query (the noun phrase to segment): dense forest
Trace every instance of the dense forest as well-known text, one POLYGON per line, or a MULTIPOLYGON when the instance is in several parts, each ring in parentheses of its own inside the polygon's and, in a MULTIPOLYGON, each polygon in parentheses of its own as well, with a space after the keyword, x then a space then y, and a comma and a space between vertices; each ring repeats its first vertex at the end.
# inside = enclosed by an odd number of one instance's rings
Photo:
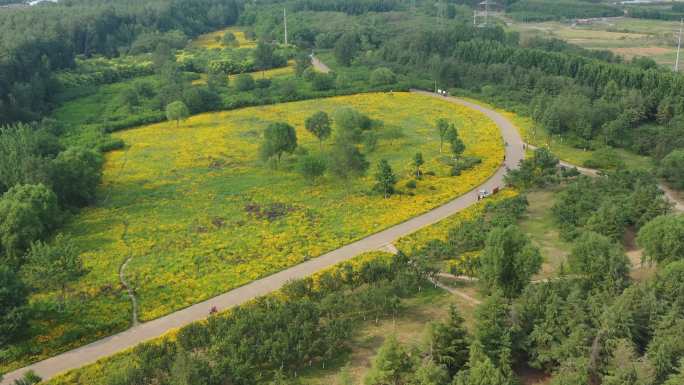
POLYGON ((637 6, 628 8, 627 11, 630 17, 647 19, 670 20, 681 20, 684 16, 684 4, 680 3, 674 3, 670 6, 664 5, 651 6, 647 5, 637 6))
POLYGON ((624 13, 620 7, 595 1, 579 0, 563 0, 555 1, 533 0, 520 0, 512 2, 507 8, 507 11, 514 19, 527 22, 568 19, 585 18, 608 17, 620 16, 624 13))
POLYGON ((0 49, 3 53, 0 63, 0 124, 37 120, 53 106, 59 85, 54 76, 55 71, 74 67, 76 55, 90 56, 96 54, 112 57, 129 52, 138 39, 150 33, 163 34, 177 29, 187 36, 194 36, 236 22, 242 6, 234 0, 203 0, 195 1, 183 0, 144 2, 132 1, 86 1, 72 0, 59 5, 46 4, 28 8, 13 8, 0 11, 0 49))

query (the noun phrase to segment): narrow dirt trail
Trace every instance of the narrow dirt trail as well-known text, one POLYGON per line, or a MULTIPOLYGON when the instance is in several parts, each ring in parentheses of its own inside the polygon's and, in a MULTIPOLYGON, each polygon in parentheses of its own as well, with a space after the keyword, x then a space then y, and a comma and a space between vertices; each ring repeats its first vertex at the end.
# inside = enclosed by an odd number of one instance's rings
POLYGON ((509 144, 505 148, 506 159, 498 170, 483 183, 467 193, 445 204, 413 218, 313 259, 229 291, 223 294, 151 321, 136 325, 127 330, 6 374, 4 379, 0 384, 9 385, 31 369, 44 379, 49 379, 60 373, 81 367, 151 339, 159 337, 171 330, 208 317, 210 308, 215 307, 220 311, 228 309, 277 290, 290 280, 305 277, 366 252, 380 249, 390 244, 397 239, 440 221, 476 203, 478 190, 485 189, 491 191, 496 187, 503 186, 506 168, 515 169, 524 156, 523 142, 515 126, 500 114, 483 106, 454 97, 444 97, 430 92, 413 90, 413 92, 463 105, 481 112, 494 121, 500 129, 503 140, 509 144))
MULTIPOLYGON (((680 212, 684 212, 684 201, 678 198, 677 193, 668 186, 662 182, 658 184, 658 186, 662 192, 663 191, 664 195, 673 205, 673 210, 680 212)), ((559 161, 560 165, 566 167, 572 168, 576 168, 581 173, 585 175, 592 176, 598 176, 600 171, 595 169, 588 168, 580 166, 561 160, 559 161)), ((536 149, 539 147, 529 144, 525 144, 531 149, 536 149)))
POLYGON ((312 54, 310 56, 312 65, 315 70, 322 73, 328 73, 330 72, 330 68, 312 54))
POLYGON ((129 243, 127 239, 128 229, 128 223, 126 220, 124 223, 124 230, 121 238, 124 243, 128 249, 128 255, 124 262, 120 267, 119 272, 119 278, 121 283, 127 291, 128 295, 131 300, 132 306, 132 318, 131 322, 133 327, 139 325, 138 316, 138 304, 137 299, 135 295, 135 291, 131 284, 126 280, 125 272, 128 265, 133 258, 133 254, 132 247, 129 243))

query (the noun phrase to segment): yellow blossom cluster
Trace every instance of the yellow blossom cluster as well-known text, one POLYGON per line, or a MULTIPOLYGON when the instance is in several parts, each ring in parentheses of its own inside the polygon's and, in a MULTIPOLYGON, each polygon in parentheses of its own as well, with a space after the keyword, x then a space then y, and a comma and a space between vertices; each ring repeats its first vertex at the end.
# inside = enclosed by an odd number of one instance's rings
POLYGON ((192 47, 197 47, 209 49, 219 48, 223 48, 222 39, 226 32, 232 32, 235 36, 240 48, 252 48, 256 47, 256 41, 247 39, 243 30, 238 27, 231 27, 201 35, 193 40, 190 45, 192 47))
POLYGON ((450 229, 457 226, 462 222, 476 218, 483 214, 485 208, 488 203, 498 202, 518 195, 518 191, 508 188, 506 188, 491 196, 439 222, 399 239, 395 244, 400 250, 408 253, 412 253, 427 245, 431 240, 435 240, 446 241, 450 229))
MULTIPOLYGON (((287 66, 267 70, 250 72, 249 73, 254 79, 258 79, 262 78, 271 79, 281 77, 289 76, 294 74, 294 60, 289 60, 287 66)), ((191 83, 194 85, 205 85, 207 81, 207 74, 202 73, 199 78, 192 81, 191 83)), ((230 83, 234 81, 237 75, 227 75, 230 83)))

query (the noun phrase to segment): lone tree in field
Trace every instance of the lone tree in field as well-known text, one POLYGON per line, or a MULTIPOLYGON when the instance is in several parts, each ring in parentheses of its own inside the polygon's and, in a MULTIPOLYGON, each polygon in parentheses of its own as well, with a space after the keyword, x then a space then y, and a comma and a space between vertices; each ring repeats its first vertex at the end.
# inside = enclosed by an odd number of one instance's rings
POLYGON ((443 118, 437 119, 436 126, 440 139, 440 153, 442 153, 443 143, 446 138, 450 126, 447 120, 443 118))
POLYGON ((222 40, 223 45, 229 47, 237 47, 239 46, 239 42, 238 42, 236 37, 233 33, 228 31, 223 35, 222 40))
POLYGON ((336 177, 345 178, 352 176, 360 176, 365 174, 369 166, 369 164, 365 157, 353 143, 347 140, 337 140, 334 145, 330 154, 329 169, 336 177))
POLYGON ((291 153, 297 148, 297 140, 295 128, 286 123, 280 122, 272 123, 266 128, 261 149, 261 154, 264 159, 269 159, 275 156, 276 158, 276 167, 277 167, 284 152, 291 153))
POLYGON ((180 124, 180 121, 186 119, 189 115, 189 111, 187 106, 181 101, 175 101, 168 104, 166 108, 166 114, 167 120, 172 121, 176 121, 178 128, 180 124))
POLYGON ((386 159, 380 160, 375 178, 377 182, 375 189, 383 194, 384 197, 387 198, 395 192, 395 185, 397 181, 397 178, 386 159))
POLYGON ((465 149, 465 145, 460 138, 457 130, 452 123, 447 131, 446 138, 449 141, 451 150, 455 158, 459 158, 462 154, 465 149))
POLYGON ((323 175, 327 167, 325 160, 319 156, 309 155, 305 155, 299 159, 297 167, 298 171, 309 181, 313 183, 320 177, 323 175))
POLYGON ((422 174, 421 170, 421 166, 425 163, 423 158, 422 153, 419 152, 415 154, 413 162, 413 165, 415 169, 415 174, 416 178, 421 178, 422 174))
POLYGON ((319 111, 306 119, 305 124, 306 129, 319 139, 319 144, 322 151, 322 142, 329 137, 331 133, 331 123, 328 115, 325 112, 319 111))

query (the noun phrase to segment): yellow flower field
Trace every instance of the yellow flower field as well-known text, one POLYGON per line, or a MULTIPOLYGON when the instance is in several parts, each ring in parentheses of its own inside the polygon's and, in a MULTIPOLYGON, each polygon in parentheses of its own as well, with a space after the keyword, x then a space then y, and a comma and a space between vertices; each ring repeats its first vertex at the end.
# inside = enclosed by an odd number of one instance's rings
MULTIPOLYGON (((481 113, 446 101, 411 93, 373 93, 297 102, 196 115, 176 126, 175 122, 154 124, 113 134, 127 142, 127 149, 108 153, 97 204, 85 209, 68 223, 64 231, 74 238, 82 254, 88 273, 72 285, 70 306, 62 319, 36 322, 35 329, 43 331, 33 339, 48 338, 50 342, 29 358, 35 359, 126 328, 131 318, 131 303, 119 280, 119 267, 129 256, 133 257, 126 270, 127 280, 135 287, 141 321, 149 320, 198 302, 324 253, 422 213, 470 190, 488 178, 499 167, 503 154, 503 144, 497 126, 481 113), (278 171, 267 167, 257 157, 261 133, 270 122, 286 121, 296 127, 299 144, 311 153, 319 152, 318 140, 304 129, 304 120, 319 109, 331 113, 342 107, 352 107, 384 123, 376 150, 366 156, 371 165, 367 177, 344 181, 326 176, 313 185, 294 170, 295 156, 285 156, 278 171), (449 167, 440 160, 438 135, 433 124, 440 116, 455 122, 466 147, 465 155, 481 157, 482 163, 456 177, 449 176, 449 167), (378 159, 387 159, 399 178, 399 193, 387 199, 371 191, 378 159), (419 180, 414 190, 404 186, 411 177, 413 155, 421 151, 426 162, 422 169, 436 173, 419 180), (257 218, 246 210, 247 204, 268 208, 275 204, 284 204, 286 214, 272 221, 257 218), (402 131, 401 138, 383 139, 384 130, 402 131)), ((57 293, 41 293, 33 297, 34 302, 57 293)))
POLYGON ((394 245, 402 251, 410 254, 426 246, 429 241, 434 240, 446 241, 450 229, 457 226, 464 221, 474 219, 482 215, 486 205, 491 202, 497 202, 517 196, 518 192, 510 188, 505 188, 498 193, 467 208, 445 219, 430 226, 424 228, 414 233, 401 238, 394 245))
POLYGON ((194 39, 191 43, 191 47, 197 47, 209 49, 220 48, 224 48, 221 40, 226 32, 232 32, 235 36, 240 48, 252 48, 256 47, 256 41, 247 39, 243 30, 237 27, 230 27, 225 29, 220 30, 201 35, 194 39))
MULTIPOLYGON (((260 71, 248 72, 255 80, 257 79, 264 78, 271 79, 280 77, 289 76, 294 74, 294 60, 289 60, 287 66, 260 71)), ((192 81, 192 85, 205 85, 207 81, 207 75, 203 73, 200 74, 200 78, 192 81)), ((228 75, 229 83, 233 84, 232 83, 238 75, 228 75)))

